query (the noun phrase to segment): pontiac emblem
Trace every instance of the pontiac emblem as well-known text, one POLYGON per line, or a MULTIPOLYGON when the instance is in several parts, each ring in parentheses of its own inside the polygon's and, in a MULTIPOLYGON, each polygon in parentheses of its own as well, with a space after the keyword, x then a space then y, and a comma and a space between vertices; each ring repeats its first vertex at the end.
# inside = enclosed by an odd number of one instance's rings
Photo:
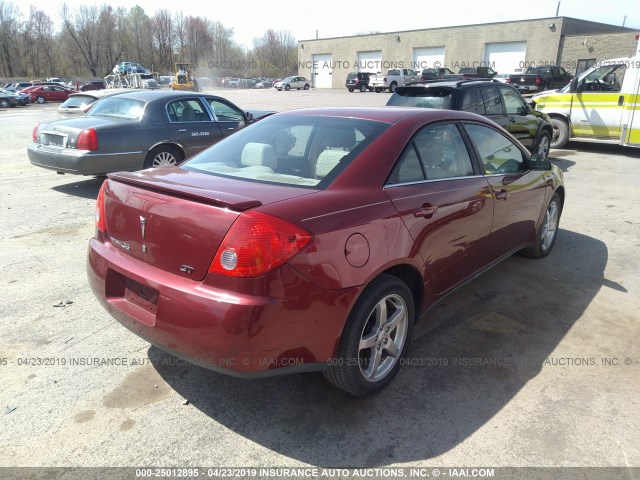
POLYGON ((147 247, 145 244, 145 237, 146 221, 147 221, 146 217, 142 216, 139 217, 140 221, 141 228, 142 244, 142 249, 143 253, 147 253, 147 247))

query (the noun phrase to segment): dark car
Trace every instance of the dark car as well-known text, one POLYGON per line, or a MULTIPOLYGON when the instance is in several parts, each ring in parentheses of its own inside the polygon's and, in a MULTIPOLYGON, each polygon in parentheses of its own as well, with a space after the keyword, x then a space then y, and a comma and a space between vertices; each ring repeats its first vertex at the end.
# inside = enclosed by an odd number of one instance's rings
POLYGON ((369 81, 371 73, 367 72, 350 72, 347 76, 345 83, 346 88, 351 92, 358 90, 361 92, 364 92, 368 90, 373 91, 369 87, 369 81))
POLYGON ((426 81, 440 79, 461 79, 462 75, 455 73, 449 69, 444 67, 438 68, 426 68, 422 70, 421 77, 421 81, 426 81))
POLYGON ((482 66, 480 67, 471 67, 461 68, 458 73, 458 74, 463 76, 463 78, 492 78, 499 73, 489 67, 482 66))
POLYGON ((106 86, 104 81, 100 80, 95 80, 86 83, 79 87, 80 92, 81 91, 96 90, 106 89, 106 86))
POLYGON ((91 107, 86 115, 78 118, 53 121, 36 125, 33 134, 34 142, 27 148, 31 164, 59 172, 86 175, 98 175, 121 170, 132 171, 155 166, 174 165, 213 144, 270 112, 248 113, 221 97, 190 92, 170 92, 143 90, 134 90, 129 92, 104 98, 91 107))
POLYGON ((548 156, 553 129, 550 119, 546 114, 532 109, 519 92, 509 85, 494 81, 465 80, 467 81, 446 81, 401 87, 387 101, 387 106, 408 106, 460 110, 479 114, 488 117, 509 132, 528 148, 543 156, 548 156))
POLYGON ((30 104, 31 100, 28 94, 12 91, 8 89, 4 88, 0 88, 0 107, 4 108, 18 106, 25 106, 30 104))
POLYGON ((4 108, 15 107, 17 106, 19 101, 18 96, 14 93, 4 89, 0 89, 0 108, 4 108))
POLYGON ((415 320, 452 291, 518 250, 536 259, 548 255, 554 244, 565 195, 561 170, 543 157, 528 152, 515 138, 488 119, 467 112, 405 108, 350 108, 297 109, 271 116, 219 142, 178 167, 111 174, 101 187, 96 206, 96 234, 89 244, 87 268, 89 282, 99 302, 118 322, 159 348, 207 368, 238 376, 255 377, 319 370, 335 385, 354 395, 369 395, 387 386, 398 371, 410 343, 415 320))

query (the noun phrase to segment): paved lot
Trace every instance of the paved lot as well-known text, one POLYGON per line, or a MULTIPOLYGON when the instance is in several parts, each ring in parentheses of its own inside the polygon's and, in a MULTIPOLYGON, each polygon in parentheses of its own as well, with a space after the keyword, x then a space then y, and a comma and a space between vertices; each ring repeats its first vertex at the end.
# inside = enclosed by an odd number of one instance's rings
MULTIPOLYGON (((55 104, 0 111, 0 328, 0 466, 293 466, 297 465, 338 466, 438 465, 460 466, 640 466, 640 398, 640 219, 639 150, 571 143, 568 149, 552 151, 552 158, 565 172, 567 199, 554 252, 541 262, 515 256, 449 297, 418 322, 409 362, 388 390, 371 399, 353 399, 325 384, 320 374, 309 374, 253 381, 230 378, 177 361, 128 332, 101 309, 88 288, 85 276, 85 252, 94 230, 94 203, 102 180, 60 175, 30 166, 25 152, 35 122, 55 118, 55 104), (102 365, 106 359, 119 365, 102 365)), ((321 105, 383 105, 388 95, 339 91, 218 91, 245 108, 282 110, 321 105)))

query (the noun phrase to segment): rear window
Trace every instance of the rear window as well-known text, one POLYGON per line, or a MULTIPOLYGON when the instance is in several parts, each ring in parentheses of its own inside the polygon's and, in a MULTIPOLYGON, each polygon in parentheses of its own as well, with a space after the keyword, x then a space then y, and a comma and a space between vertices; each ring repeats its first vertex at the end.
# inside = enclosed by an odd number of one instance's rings
POLYGON ((426 108, 449 109, 451 104, 451 90, 447 89, 427 89, 411 87, 405 88, 398 88, 387 102, 387 106, 393 106, 416 107, 426 108))
POLYGON ((98 103, 89 111, 88 116, 103 116, 120 118, 132 120, 139 120, 142 116, 144 109, 145 103, 144 101, 128 98, 103 98, 101 102, 98 103))
POLYGON ((61 104, 61 107, 74 108, 72 107, 80 108, 91 104, 96 101, 95 97, 87 95, 78 95, 74 96, 71 96, 65 101, 61 104))
POLYGON ((347 79, 350 80, 356 79, 358 75, 356 74, 358 73, 350 73, 347 75, 347 79))
POLYGON ((302 116, 296 117, 275 115, 262 120, 233 134, 182 164, 185 169, 218 176, 239 178, 257 182, 325 189, 364 149, 389 126, 385 123, 349 118, 335 118, 302 116))

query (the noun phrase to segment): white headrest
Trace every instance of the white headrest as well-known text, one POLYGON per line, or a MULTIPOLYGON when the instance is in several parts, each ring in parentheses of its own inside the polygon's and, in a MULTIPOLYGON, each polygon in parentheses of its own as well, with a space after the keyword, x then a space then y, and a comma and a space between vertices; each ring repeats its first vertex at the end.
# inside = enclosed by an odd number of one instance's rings
POLYGON ((323 150, 318 157, 316 165, 316 178, 324 178, 340 161, 343 157, 349 153, 343 150, 323 150))
POLYGON ((241 164, 246 167, 251 166, 265 166, 275 170, 277 165, 277 156, 274 147, 269 144, 251 142, 246 144, 241 155, 241 164))

